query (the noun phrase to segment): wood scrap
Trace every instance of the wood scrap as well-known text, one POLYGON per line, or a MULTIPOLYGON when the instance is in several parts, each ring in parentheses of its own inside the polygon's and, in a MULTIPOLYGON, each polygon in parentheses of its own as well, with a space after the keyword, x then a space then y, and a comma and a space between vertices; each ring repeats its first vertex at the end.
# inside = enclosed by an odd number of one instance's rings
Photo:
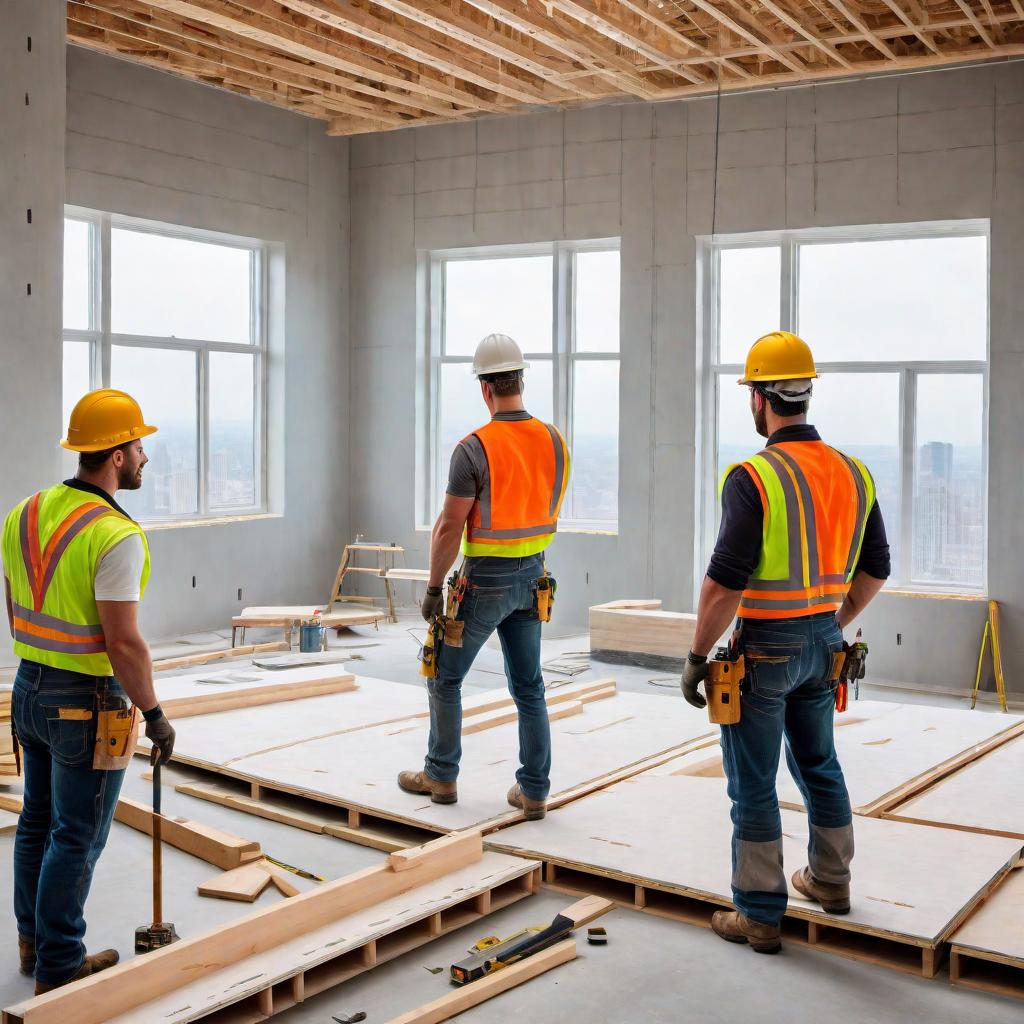
POLYGON ((266 871, 269 876, 270 880, 282 895, 286 897, 292 897, 298 895, 300 891, 291 881, 287 872, 275 865, 265 859, 259 862, 261 867, 266 871))
POLYGON ((198 893, 202 896, 253 903, 271 881, 271 875, 265 866, 267 862, 260 860, 250 862, 217 875, 198 886, 198 893))
POLYGON ((388 1024, 439 1024, 489 999, 549 970, 576 958, 577 950, 575 940, 567 939, 512 965, 448 993, 434 1001, 392 1019, 388 1024))
POLYGON ((217 661, 288 650, 291 645, 282 641, 277 642, 249 645, 205 653, 153 661, 153 671, 158 672, 211 663, 217 661))
POLYGON ((475 847, 481 843, 481 832, 473 830, 455 832, 417 847, 413 847, 391 853, 387 862, 391 870, 398 872, 405 871, 420 866, 428 858, 443 860, 457 856, 462 849, 475 847))
MULTIPOLYGON (((227 871, 263 857, 259 843, 241 838, 212 827, 181 817, 170 817, 163 814, 162 833, 163 841, 227 871)), ((114 815, 115 820, 152 836, 153 822, 153 812, 151 807, 123 796, 118 802, 114 815)))

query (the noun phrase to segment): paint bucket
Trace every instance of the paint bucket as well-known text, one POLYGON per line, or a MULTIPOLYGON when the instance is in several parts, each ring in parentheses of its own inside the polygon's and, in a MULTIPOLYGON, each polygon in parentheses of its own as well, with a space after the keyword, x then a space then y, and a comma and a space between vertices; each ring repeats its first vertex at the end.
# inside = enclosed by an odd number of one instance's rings
POLYGON ((315 653, 321 651, 325 645, 325 627, 319 624, 301 624, 300 629, 300 639, 299 648, 301 653, 315 653))

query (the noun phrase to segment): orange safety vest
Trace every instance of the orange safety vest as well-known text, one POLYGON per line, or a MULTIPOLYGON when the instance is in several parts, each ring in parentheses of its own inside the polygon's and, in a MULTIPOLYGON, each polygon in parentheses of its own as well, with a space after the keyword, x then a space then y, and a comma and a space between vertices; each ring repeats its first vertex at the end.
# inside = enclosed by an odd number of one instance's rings
MULTIPOLYGON (((740 601, 739 617, 755 619, 787 619, 838 611, 849 589, 857 565, 869 513, 875 501, 875 484, 865 465, 820 441, 776 443, 737 467, 748 473, 759 493, 763 510, 763 533, 760 559, 740 601)), ((723 482, 736 465, 723 474, 723 482)))
POLYGON ((557 520, 569 478, 570 458, 565 440, 556 427, 532 417, 527 420, 493 420, 473 433, 482 445, 488 465, 488 477, 467 521, 461 550, 465 556, 523 557, 545 550, 557 529, 557 520))

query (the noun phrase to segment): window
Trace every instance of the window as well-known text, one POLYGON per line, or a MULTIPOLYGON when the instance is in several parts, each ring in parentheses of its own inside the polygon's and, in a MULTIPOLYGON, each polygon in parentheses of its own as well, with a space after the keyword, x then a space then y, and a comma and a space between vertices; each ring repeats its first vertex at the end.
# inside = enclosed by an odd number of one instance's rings
POLYGON ((427 487, 420 521, 430 523, 442 503, 452 451, 461 439, 486 420, 486 411, 470 369, 476 345, 489 333, 507 333, 518 342, 531 366, 526 375, 525 405, 534 416, 557 425, 565 435, 573 456, 573 470, 562 510, 562 521, 576 527, 613 531, 617 528, 618 498, 619 370, 619 242, 606 241, 431 253, 429 263, 429 374, 427 487))
POLYGON ((252 513, 265 509, 263 407, 266 351, 264 306, 266 247, 258 242, 137 221, 109 214, 69 210, 65 220, 64 275, 64 422, 79 397, 92 387, 111 386, 128 392, 140 402, 147 420, 160 430, 144 442, 149 461, 142 490, 122 493, 118 499, 130 514, 147 521, 252 513))
POLYGON ((758 451, 763 442, 754 432, 747 390, 736 386, 749 346, 759 336, 779 327, 799 333, 812 347, 821 377, 815 383, 810 419, 829 443, 863 460, 872 472, 892 551, 891 587, 975 591, 985 587, 988 351, 988 224, 974 221, 907 226, 814 230, 704 239, 701 246, 704 283, 703 492, 700 511, 705 559, 711 555, 718 524, 717 483, 725 467, 758 451))

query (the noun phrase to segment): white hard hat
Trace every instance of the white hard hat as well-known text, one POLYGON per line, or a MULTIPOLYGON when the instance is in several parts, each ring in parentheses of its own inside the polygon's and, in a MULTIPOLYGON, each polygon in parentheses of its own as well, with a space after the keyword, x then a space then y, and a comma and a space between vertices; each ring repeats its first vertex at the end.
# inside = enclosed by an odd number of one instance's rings
POLYGON ((472 373, 478 377, 486 375, 515 372, 527 368, 530 364, 524 360, 522 352, 515 340, 505 334, 490 334, 479 343, 476 349, 472 366, 472 373))

